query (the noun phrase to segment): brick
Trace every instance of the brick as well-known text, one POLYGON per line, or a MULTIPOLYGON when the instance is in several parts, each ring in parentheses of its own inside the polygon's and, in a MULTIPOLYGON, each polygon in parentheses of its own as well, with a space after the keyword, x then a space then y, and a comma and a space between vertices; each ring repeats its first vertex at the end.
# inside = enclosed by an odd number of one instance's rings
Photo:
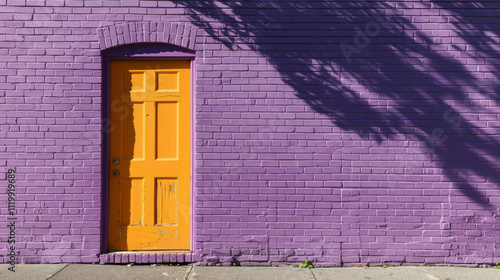
POLYGON ((27 206, 20 210, 21 262, 96 262, 107 263, 196 262, 200 264, 231 263, 235 251, 244 264, 286 265, 302 262, 305 256, 321 265, 397 262, 418 263, 494 263, 495 226, 500 192, 495 191, 497 182, 498 103, 496 99, 498 36, 496 3, 486 3, 482 10, 467 4, 449 23, 453 4, 432 8, 430 3, 407 0, 381 10, 376 0, 360 7, 351 2, 337 1, 334 7, 328 2, 245 2, 237 9, 215 10, 218 5, 192 4, 187 1, 79 1, 0 0, 0 17, 5 23, 0 29, 0 65, 4 70, 0 82, 0 133, 2 157, 0 166, 19 170, 19 203, 27 206), (102 49, 137 42, 163 42, 196 51, 193 92, 194 128, 193 142, 195 237, 194 254, 154 254, 100 255, 100 221, 102 190, 101 107, 102 49), (200 21, 192 21, 192 7, 200 14, 200 21), (352 54, 343 50, 346 46, 357 49, 352 54), (360 16, 364 9, 372 16, 360 16), (43 241, 44 251, 37 255, 43 241))

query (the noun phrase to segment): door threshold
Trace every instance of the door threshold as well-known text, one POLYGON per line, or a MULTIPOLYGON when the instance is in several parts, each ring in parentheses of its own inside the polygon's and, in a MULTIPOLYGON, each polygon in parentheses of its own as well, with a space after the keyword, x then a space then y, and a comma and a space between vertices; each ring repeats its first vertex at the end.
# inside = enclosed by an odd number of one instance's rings
POLYGON ((197 258, 192 251, 184 251, 178 250, 176 251, 115 251, 106 253, 99 256, 101 264, 118 264, 133 263, 144 264, 167 263, 172 263, 183 264, 196 262, 197 258))
POLYGON ((109 254, 154 254, 189 254, 194 252, 187 250, 171 250, 173 251, 165 250, 152 250, 148 251, 110 251, 106 253, 109 254))

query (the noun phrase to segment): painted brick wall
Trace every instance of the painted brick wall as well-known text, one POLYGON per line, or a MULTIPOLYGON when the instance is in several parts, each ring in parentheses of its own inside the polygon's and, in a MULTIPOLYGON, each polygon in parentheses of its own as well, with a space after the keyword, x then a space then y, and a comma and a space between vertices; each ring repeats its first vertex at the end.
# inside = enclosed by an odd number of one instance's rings
MULTIPOLYGON (((499 65, 500 1, 246 1, 240 2, 186 1, 154 1, 0 0, 0 165, 4 175, 10 167, 17 169, 17 244, 19 262, 97 262, 101 249, 101 101, 101 48, 97 30, 112 30, 115 26, 134 23, 189 23, 198 27, 196 46, 195 119, 195 259, 200 264, 262 264, 283 265, 302 262, 306 257, 318 266, 388 263, 491 263, 500 261, 496 248, 500 199, 499 156, 499 65)), ((1 257, 6 263, 8 227, 0 227, 1 257)), ((6 182, 1 193, 0 221, 7 223, 6 182)))

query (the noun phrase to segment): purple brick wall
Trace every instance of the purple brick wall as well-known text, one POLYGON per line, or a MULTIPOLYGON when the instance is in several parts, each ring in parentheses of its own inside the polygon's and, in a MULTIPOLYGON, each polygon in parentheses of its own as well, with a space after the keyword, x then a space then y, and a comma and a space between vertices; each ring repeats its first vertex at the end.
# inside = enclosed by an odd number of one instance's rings
MULTIPOLYGON (((17 211, 16 246, 18 262, 98 262, 101 249, 102 190, 101 103, 101 50, 132 42, 166 42, 196 50, 195 110, 194 245, 192 259, 200 264, 245 264, 284 265, 311 260, 318 266, 390 263, 500 263, 496 248, 499 237, 500 180, 499 171, 500 144, 499 129, 500 1, 249 1, 237 2, 189 1, 158 1, 0 0, 0 164, 3 175, 10 167, 17 170, 17 211), (166 28, 184 26, 185 31, 165 32, 166 28)), ((3 225, 0 229, 0 256, 7 263, 9 229, 3 225)), ((6 180, 0 192, 0 221, 7 225, 6 180)), ((107 255, 100 260, 119 258, 107 255)))

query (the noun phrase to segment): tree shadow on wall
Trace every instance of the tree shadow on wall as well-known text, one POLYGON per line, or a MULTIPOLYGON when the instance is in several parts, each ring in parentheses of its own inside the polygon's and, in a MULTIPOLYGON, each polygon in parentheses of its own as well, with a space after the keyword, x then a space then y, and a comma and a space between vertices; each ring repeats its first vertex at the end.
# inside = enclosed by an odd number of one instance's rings
POLYGON ((279 72, 284 82, 293 88, 297 96, 306 101, 315 111, 329 116, 334 124, 363 138, 377 141, 396 140, 417 141, 420 148, 426 148, 435 165, 441 168, 443 174, 466 195, 486 208, 493 207, 484 192, 476 190, 477 183, 499 184, 500 150, 497 133, 499 108, 497 103, 500 87, 498 66, 500 62, 498 39, 500 28, 493 29, 500 20, 500 5, 483 1, 462 3, 434 1, 405 3, 350 1, 246 1, 242 2, 176 1, 185 7, 193 22, 208 33, 215 40, 233 50, 246 49, 261 53, 279 72))

